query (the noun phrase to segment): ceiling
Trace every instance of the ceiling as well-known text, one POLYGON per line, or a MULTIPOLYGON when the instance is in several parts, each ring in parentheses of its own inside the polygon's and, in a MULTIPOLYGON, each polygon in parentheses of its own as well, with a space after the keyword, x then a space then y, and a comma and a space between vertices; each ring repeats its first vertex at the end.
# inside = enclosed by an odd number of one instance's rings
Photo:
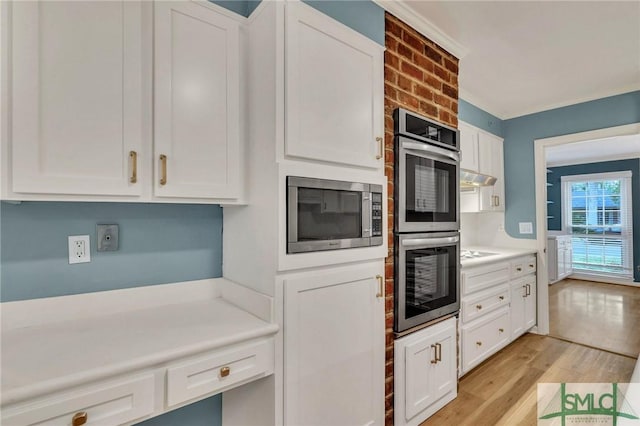
POLYGON ((589 163, 605 161, 618 160, 628 158, 640 158, 640 134, 631 135, 571 143, 545 148, 547 166, 558 166, 589 163))
POLYGON ((505 119, 640 89, 640 1, 427 1, 403 0, 403 15, 413 20, 422 20, 431 33, 426 35, 460 57, 460 97, 500 118, 505 119))

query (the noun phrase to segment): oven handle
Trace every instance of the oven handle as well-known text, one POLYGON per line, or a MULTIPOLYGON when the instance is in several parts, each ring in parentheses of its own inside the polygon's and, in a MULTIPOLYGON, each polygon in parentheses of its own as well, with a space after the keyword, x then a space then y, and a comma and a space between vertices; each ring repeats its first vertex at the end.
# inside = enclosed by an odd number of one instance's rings
POLYGON ((407 239, 402 241, 401 244, 404 247, 411 247, 420 246, 427 247, 438 246, 455 243, 459 242, 459 236, 451 236, 453 237, 431 238, 407 239))
POLYGON ((424 153, 428 153, 438 157, 445 158, 458 162, 460 161, 460 157, 458 153, 431 145, 426 144, 407 141, 402 141, 401 145, 403 149, 410 151, 418 152, 424 155, 424 153))

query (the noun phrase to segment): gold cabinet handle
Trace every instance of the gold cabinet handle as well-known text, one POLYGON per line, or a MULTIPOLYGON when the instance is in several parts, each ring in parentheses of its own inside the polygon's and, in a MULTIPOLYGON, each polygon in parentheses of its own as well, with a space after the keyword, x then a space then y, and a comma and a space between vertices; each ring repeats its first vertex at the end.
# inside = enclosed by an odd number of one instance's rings
POLYGON ((529 264, 530 269, 531 268, 534 268, 534 264, 529 264))
POLYGON ((526 288, 527 292, 526 295, 529 296, 531 295, 531 288, 530 284, 526 284, 526 288))
POLYGON ((433 345, 432 343, 431 348, 434 349, 434 357, 430 361, 431 364, 436 364, 438 361, 437 347, 434 343, 433 345))
POLYGON ((480 341, 478 341, 477 340, 476 345, 480 347, 481 345, 482 347, 482 342, 480 341))
POLYGON ((161 168, 161 172, 160 185, 166 185, 167 181, 167 156, 163 154, 160 155, 161 168))
POLYGON ((477 306, 476 304, 476 309, 479 310, 483 309, 482 308, 482 305, 478 304, 477 306))
POLYGON ((131 170, 130 183, 137 183, 137 152, 135 151, 130 151, 129 155, 131 163, 131 170))
POLYGON ((72 426, 80 426, 84 425, 87 421, 88 420, 88 416, 87 412, 77 412, 72 418, 72 426))
POLYGON ((382 158, 383 158, 384 153, 383 138, 381 137, 376 137, 376 141, 378 144, 379 152, 376 156, 377 161, 378 160, 382 158))
POLYGON ((517 267, 516 269, 519 273, 520 271, 521 273, 522 269, 521 267, 517 267))
POLYGON ((221 368, 220 369, 220 376, 223 378, 229 376, 230 372, 230 367, 226 366, 221 368))
POLYGON ((502 333, 504 332, 504 329, 503 328, 499 328, 499 332, 502 333))
POLYGON ((377 298, 384 298, 385 294, 384 289, 384 277, 380 275, 376 275, 376 281, 377 279, 379 285, 378 292, 376 295, 377 298))
POLYGON ((505 296, 499 296, 499 300, 504 300, 505 298, 505 296))
POLYGON ((495 206, 498 207, 500 206, 500 200, 499 196, 495 196, 496 200, 495 202, 495 206))
POLYGON ((436 362, 440 362, 442 359, 442 348, 440 343, 437 343, 435 344, 436 348, 436 362))

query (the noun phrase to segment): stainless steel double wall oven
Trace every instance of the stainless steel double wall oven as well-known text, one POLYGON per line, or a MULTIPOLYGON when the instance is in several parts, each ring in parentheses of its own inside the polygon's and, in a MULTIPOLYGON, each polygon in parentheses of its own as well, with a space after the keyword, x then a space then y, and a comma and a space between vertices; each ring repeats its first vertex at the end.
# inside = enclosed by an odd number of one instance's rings
POLYGON ((459 180, 460 173, 459 133, 456 129, 430 120, 403 109, 397 109, 394 113, 395 151, 395 316, 394 329, 396 333, 402 333, 441 317, 459 311, 460 289, 459 180))

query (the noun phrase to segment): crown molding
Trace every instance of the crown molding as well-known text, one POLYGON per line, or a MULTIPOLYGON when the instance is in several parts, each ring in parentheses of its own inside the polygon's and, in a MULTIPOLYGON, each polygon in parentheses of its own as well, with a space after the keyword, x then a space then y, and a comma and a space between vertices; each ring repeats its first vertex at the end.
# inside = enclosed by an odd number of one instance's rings
POLYGON ((375 3, 396 17, 412 27, 417 31, 459 59, 461 59, 469 53, 469 50, 428 20, 423 17, 404 1, 400 0, 371 0, 375 3))

